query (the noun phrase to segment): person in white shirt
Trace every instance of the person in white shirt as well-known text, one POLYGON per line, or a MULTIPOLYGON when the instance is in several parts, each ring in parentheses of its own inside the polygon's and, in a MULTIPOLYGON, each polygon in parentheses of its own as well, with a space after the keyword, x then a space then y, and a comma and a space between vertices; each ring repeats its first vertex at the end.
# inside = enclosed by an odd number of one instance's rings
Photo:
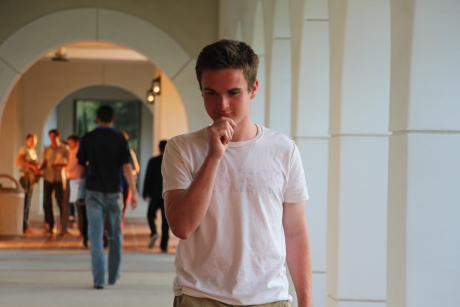
POLYGON ((32 234, 36 233, 36 230, 32 229, 29 224, 29 214, 33 192, 33 187, 37 184, 40 177, 40 172, 39 168, 38 157, 35 148, 37 144, 38 138, 35 133, 31 133, 26 136, 26 143, 19 151, 15 161, 17 165, 21 166, 20 171, 21 172, 20 183, 23 188, 25 192, 24 205, 23 232, 25 234, 32 234))
POLYGON ((69 154, 68 163, 66 167, 66 178, 67 180, 66 189, 64 193, 64 201, 68 202, 68 208, 69 224, 72 225, 75 221, 76 216, 75 211, 76 194, 78 193, 78 186, 81 179, 77 178, 77 171, 78 161, 76 156, 78 151, 79 146, 80 138, 77 134, 71 134, 67 139, 67 143, 69 147, 69 154))
POLYGON ((253 123, 250 117, 250 100, 256 96, 259 84, 257 78, 258 58, 250 46, 242 42, 230 40, 221 40, 204 48, 197 59, 196 72, 205 108, 214 123, 198 131, 175 137, 168 141, 163 159, 162 170, 164 181, 163 194, 165 201, 166 215, 172 232, 181 239, 176 254, 176 277, 174 281, 174 306, 230 306, 237 305, 290 306, 289 286, 285 265, 286 260, 294 283, 299 306, 313 307, 311 288, 311 264, 308 229, 306 219, 305 205, 308 195, 300 154, 294 142, 285 135, 253 123))

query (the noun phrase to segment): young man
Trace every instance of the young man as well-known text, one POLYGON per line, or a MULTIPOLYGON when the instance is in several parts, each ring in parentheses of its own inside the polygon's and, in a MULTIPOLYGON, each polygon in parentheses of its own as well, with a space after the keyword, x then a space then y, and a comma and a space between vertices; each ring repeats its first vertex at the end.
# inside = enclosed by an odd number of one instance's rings
POLYGON ((162 196, 163 180, 161 172, 161 168, 164 152, 167 142, 166 140, 162 140, 159 144, 160 155, 154 157, 149 160, 144 181, 143 193, 143 197, 145 200, 149 199, 149 204, 147 214, 147 218, 150 230, 151 230, 150 237, 150 241, 148 245, 149 249, 153 247, 158 236, 156 226, 156 214, 159 208, 161 210, 162 220, 162 236, 160 246, 162 252, 166 253, 169 239, 169 226, 165 214, 164 200, 162 196))
POLYGON ((103 289, 105 284, 105 258, 102 239, 105 219, 106 223, 109 250, 108 261, 108 285, 113 285, 118 281, 122 254, 122 236, 120 227, 121 219, 122 198, 120 188, 120 176, 119 171, 121 167, 132 192, 131 205, 134 210, 137 206, 138 198, 133 175, 129 148, 126 139, 112 128, 115 118, 113 109, 106 104, 98 108, 96 121, 100 124, 96 129, 84 135, 81 141, 77 156, 78 160, 78 177, 82 178, 86 166, 88 167, 86 181, 86 206, 88 221, 88 231, 92 263, 94 289, 103 289))
POLYGON ((45 147, 42 156, 42 163, 39 169, 44 170, 44 200, 46 221, 49 225, 49 228, 46 232, 53 235, 56 231, 54 226, 55 222, 52 195, 54 191, 60 212, 61 220, 61 230, 59 234, 62 235, 68 234, 68 219, 67 202, 64 202, 64 192, 66 180, 65 168, 68 162, 69 151, 68 147, 60 142, 60 133, 58 129, 54 129, 49 131, 50 146, 45 147))
POLYGON ((173 138, 168 143, 163 160, 164 194, 166 213, 172 232, 181 239, 176 254, 176 277, 174 282, 175 306, 218 306, 241 305, 289 306, 288 282, 284 265, 286 260, 295 286, 299 306, 313 306, 311 291, 311 269, 308 230, 305 215, 305 202, 308 197, 300 155, 294 142, 286 136, 253 123, 250 117, 250 100, 256 96, 258 89, 257 71, 258 59, 252 49, 244 43, 230 40, 221 40, 204 48, 197 59, 196 72, 205 108, 213 123, 202 130, 173 138))

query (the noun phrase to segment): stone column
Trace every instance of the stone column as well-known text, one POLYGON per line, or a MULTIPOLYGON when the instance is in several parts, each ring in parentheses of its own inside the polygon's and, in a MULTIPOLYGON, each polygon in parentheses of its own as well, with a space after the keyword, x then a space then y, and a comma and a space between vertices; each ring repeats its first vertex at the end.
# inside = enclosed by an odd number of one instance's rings
POLYGON ((327 292, 326 307, 347 307, 356 306, 377 307, 385 306, 386 296, 386 253, 387 219, 388 151, 388 127, 390 60, 390 12, 389 1, 347 0, 349 1, 329 1, 331 71, 330 106, 329 179, 328 198, 327 273, 326 287, 327 292))
POLYGON ((313 296, 316 307, 324 307, 326 296, 326 251, 328 168, 329 119, 329 34, 327 0, 315 1, 296 0, 290 2, 290 11, 292 62, 292 92, 291 131, 301 154, 305 172, 307 185, 310 192, 310 198, 307 202, 307 218, 310 234, 310 241, 312 260, 312 268, 313 296))
MULTIPOLYGON (((285 134, 291 137, 291 83, 292 79, 291 70, 291 43, 289 23, 289 2, 286 0, 279 0, 273 2, 274 8, 267 8, 272 10, 273 16, 269 13, 265 15, 269 17, 265 20, 271 20, 273 29, 267 29, 268 42, 269 46, 266 51, 267 69, 270 69, 267 73, 268 80, 267 81, 268 90, 267 97, 266 118, 265 123, 270 128, 285 134)), ((268 7, 268 2, 265 6, 268 7)))
POLYGON ((424 1, 414 0, 409 1, 391 0, 392 42, 390 128, 389 191, 388 230, 388 269, 387 273, 388 307, 443 306, 457 306, 460 281, 460 125, 460 88, 458 84, 460 77, 460 38, 457 33, 460 28, 460 2, 455 0, 424 1))

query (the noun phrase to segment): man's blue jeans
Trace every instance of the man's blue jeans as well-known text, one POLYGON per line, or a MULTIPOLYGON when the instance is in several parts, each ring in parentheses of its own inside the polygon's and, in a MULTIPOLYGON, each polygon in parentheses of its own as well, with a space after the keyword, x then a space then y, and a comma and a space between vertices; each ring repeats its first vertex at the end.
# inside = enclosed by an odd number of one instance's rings
POLYGON ((90 242, 90 246, 92 262, 92 269, 94 286, 103 286, 105 282, 106 265, 103 244, 104 218, 105 218, 107 233, 109 251, 108 258, 108 284, 115 284, 119 276, 122 254, 122 236, 120 227, 121 219, 121 212, 122 202, 121 193, 105 193, 88 190, 86 192, 86 204, 88 223, 88 234, 90 242))

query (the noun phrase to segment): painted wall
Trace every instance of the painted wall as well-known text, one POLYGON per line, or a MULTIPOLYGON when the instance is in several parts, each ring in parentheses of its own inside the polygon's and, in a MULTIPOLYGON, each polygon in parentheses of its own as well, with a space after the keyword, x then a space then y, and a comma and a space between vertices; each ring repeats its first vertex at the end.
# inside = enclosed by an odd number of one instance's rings
MULTIPOLYGON (((159 27, 175 40, 179 42, 190 55, 197 56, 202 47, 216 40, 218 36, 218 10, 219 2, 215 0, 174 1, 154 0, 113 0, 109 1, 101 0, 72 0, 50 1, 39 1, 29 0, 25 1, 3 0, 0 3, 0 44, 17 30, 35 20, 54 12, 76 8, 100 8, 118 11, 135 16, 159 27)), ((154 39, 144 32, 138 31, 145 41, 154 39)), ((82 27, 81 20, 73 27, 82 27)))

